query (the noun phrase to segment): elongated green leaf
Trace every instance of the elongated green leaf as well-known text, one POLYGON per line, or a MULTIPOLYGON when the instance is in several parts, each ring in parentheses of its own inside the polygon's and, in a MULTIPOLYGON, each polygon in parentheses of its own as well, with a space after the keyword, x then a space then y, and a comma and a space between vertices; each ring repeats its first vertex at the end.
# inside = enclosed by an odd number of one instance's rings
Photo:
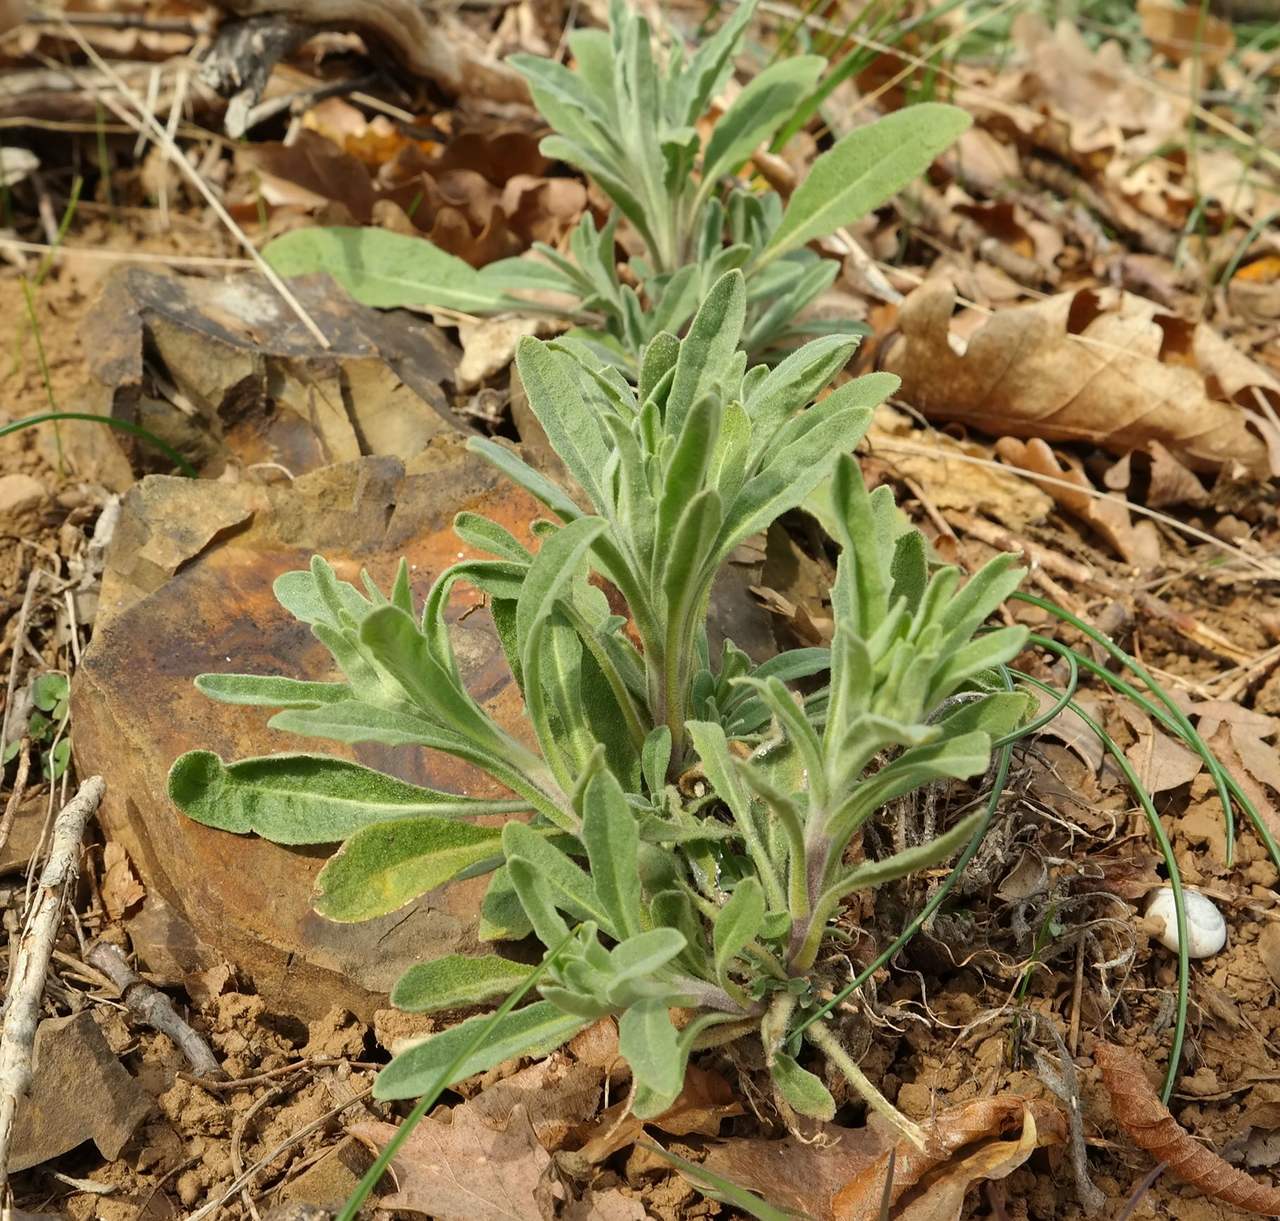
POLYGON ((677 522, 691 500, 703 490, 719 427, 721 414, 719 401, 714 396, 706 396, 693 404, 687 414, 665 472, 658 508, 654 543, 656 556, 664 557, 672 544, 677 522))
POLYGON ((642 751, 642 770, 645 781, 651 794, 656 796, 663 792, 666 784, 666 777, 671 758, 672 746, 671 732, 668 726, 664 725, 653 728, 646 736, 642 751))
POLYGON ((363 921, 390 913, 448 881, 467 868, 500 853, 502 830, 439 818, 422 816, 373 826, 357 831, 325 866, 317 877, 314 905, 318 913, 337 922, 363 921))
POLYGON ((454 529, 461 539, 469 545, 516 564, 527 564, 532 558, 530 551, 504 527, 491 519, 472 512, 461 512, 454 519, 454 529))
POLYGON ((677 1032, 671 1021, 667 1004, 659 998, 637 1001, 624 1012, 619 1023, 619 1051, 631 1066, 638 1086, 643 1086, 659 1099, 673 1100, 682 1088, 687 1056, 681 1057, 677 1032))
POLYGON ((299 229, 274 240, 264 248, 263 255, 276 272, 286 277, 324 272, 332 276, 360 303, 381 308, 437 306, 469 313, 484 314, 511 307, 514 302, 481 277, 469 264, 437 247, 424 237, 410 237, 379 228, 332 227, 299 229))
POLYGON ((766 902, 763 888, 755 877, 749 876, 739 882, 717 916, 713 928, 714 958, 716 972, 722 986, 728 985, 731 965, 743 948, 757 937, 764 923, 766 902))
POLYGON ((547 885, 558 908, 576 919, 592 921, 611 936, 618 935, 612 918, 601 902, 590 877, 563 852, 522 823, 511 822, 503 829, 502 844, 507 857, 523 857, 537 872, 540 880, 547 885))
POLYGON ((947 831, 931 840, 895 854, 883 860, 866 862, 847 872, 832 888, 832 893, 842 897, 857 891, 876 887, 931 867, 953 855, 969 842, 978 826, 985 817, 985 811, 980 809, 962 819, 947 831))
POLYGON ((838 335, 814 340, 790 354, 765 376, 745 397, 744 406, 760 436, 771 437, 790 415, 810 402, 848 362, 858 343, 838 335))
POLYGON ((223 703, 281 708, 292 707, 313 707, 351 699, 352 694, 349 685, 342 683, 310 682, 274 676, 238 674, 203 674, 194 679, 197 689, 207 696, 223 703))
POLYGON ((168 796, 190 817, 203 824, 238 833, 253 832, 281 844, 315 844, 340 842, 362 827, 427 814, 445 818, 522 809, 522 803, 496 802, 459 796, 413 785, 346 760, 308 754, 283 754, 247 759, 227 765, 214 753, 193 750, 174 762, 168 777, 168 796))
POLYGON ((503 864, 492 874, 482 902, 477 934, 481 941, 519 940, 532 934, 533 928, 520 902, 507 868, 503 864))
POLYGON ((641 932, 644 928, 638 858, 639 836, 635 816, 627 802, 621 786, 611 772, 605 771, 597 775, 587 790, 582 826, 582 841, 587 851, 592 881, 600 901, 609 912, 620 934, 632 936, 641 932))
POLYGON ((406 1012, 429 1013, 479 1004, 504 996, 523 983, 529 974, 530 967, 492 954, 473 957, 457 954, 446 956, 410 967, 393 986, 390 998, 395 1007, 406 1012))
POLYGON ((827 418, 773 459, 767 468, 748 481, 734 502, 717 542, 716 554, 723 559, 744 539, 766 528, 784 512, 801 504, 812 489, 825 478, 838 456, 854 447, 869 425, 872 413, 869 409, 849 408, 827 418))
POLYGON ((835 1100, 820 1078, 803 1068, 791 1057, 782 1052, 777 1052, 770 1067, 771 1075, 780 1095, 798 1114, 828 1122, 834 1119, 836 1107, 835 1100))
POLYGON ((767 256, 776 257, 852 223, 882 204, 918 176, 972 124, 969 115, 956 107, 937 103, 926 103, 901 109, 873 123, 853 130, 815 160, 808 174, 795 191, 767 248, 767 256))
POLYGON ((532 864, 521 857, 512 855, 508 852, 505 866, 522 908, 539 940, 546 946, 554 945, 568 935, 570 930, 558 910, 550 888, 532 864))
POLYGON ((745 282, 741 272, 733 271, 723 276, 711 289, 695 316, 681 345, 675 368, 674 378, 666 400, 665 427, 669 435, 678 435, 684 423, 685 416, 695 403, 708 395, 730 397, 725 383, 734 361, 745 318, 746 302, 745 282))
POLYGON ((517 635, 523 665, 528 669, 531 640, 546 622, 554 609, 557 599, 564 595, 591 545, 607 528, 607 523, 599 517, 583 517, 562 527, 546 537, 526 576, 517 607, 517 635))
POLYGON ((461 740, 419 715, 349 699, 315 708, 288 709, 275 715, 268 723, 272 728, 308 736, 327 738, 345 743, 376 742, 387 746, 409 745, 432 746, 450 751, 461 740))
POLYGON ((565 521, 572 521, 582 516, 582 512, 556 484, 531 468, 509 449, 487 438, 473 437, 467 441, 467 448, 485 458, 500 471, 543 503, 565 521))
POLYGON ((584 401, 578 378, 574 375, 572 358, 549 344, 527 337, 517 347, 516 362, 530 407, 545 431, 552 446, 599 512, 605 511, 608 504, 600 483, 608 457, 609 447, 596 414, 584 401))
POLYGON ((980 730, 988 734, 993 740, 1009 734, 1032 715, 1038 706, 1034 696, 1025 691, 1007 692, 1002 691, 988 694, 976 699, 966 701, 950 710, 936 722, 949 736, 980 730))
POLYGON ((827 62, 820 56, 795 56, 777 62, 760 73, 745 87, 716 124, 707 146, 702 169, 705 182, 713 185, 720 176, 735 173, 760 145, 774 134, 817 80, 827 62))
POLYGON ((609 968, 616 983, 639 979, 650 979, 686 949, 686 936, 676 928, 655 928, 631 937, 615 946, 609 956, 609 968))
MULTIPOLYGON (((548 1002, 539 1001, 508 1014, 497 1023, 482 1044, 459 1064, 452 1083, 489 1069, 507 1059, 520 1055, 539 1056, 559 1047, 587 1024, 584 1018, 562 1013, 548 1002)), ((422 1094, 468 1045, 478 1030, 491 1020, 488 1015, 479 1015, 412 1046, 402 1052, 379 1074, 374 1087, 374 1097, 386 1100, 414 1098, 422 1094)))

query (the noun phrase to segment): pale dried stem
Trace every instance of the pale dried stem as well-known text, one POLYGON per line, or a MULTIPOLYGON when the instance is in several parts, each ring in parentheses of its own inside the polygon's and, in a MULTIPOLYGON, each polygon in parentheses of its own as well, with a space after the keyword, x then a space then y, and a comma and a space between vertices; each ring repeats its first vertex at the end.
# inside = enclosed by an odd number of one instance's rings
POLYGON ((0 852, 2 852, 9 839, 19 806, 24 795, 30 768, 30 740, 24 737, 20 749, 15 779, 0 822, 0 852))
POLYGON ((105 786, 101 777, 95 776, 84 781, 73 799, 62 808, 55 821, 51 845, 24 927, 11 953, 4 1024, 0 1039, 0 1196, 7 1185, 9 1156, 18 1107, 30 1085, 32 1074, 32 1055, 47 972, 68 891, 77 873, 80 846, 87 821, 100 805, 105 786))
POLYGON ((32 569, 29 575, 24 596, 15 625, 13 638, 11 644, 11 658, 3 720, 0 724, 0 749, 7 745, 23 641, 25 636, 26 626, 34 600, 36 590, 42 575, 42 570, 37 567, 32 569))
POLYGON ((142 979, 129 965, 118 947, 108 942, 98 942, 87 955, 84 961, 108 978, 119 992, 126 1007, 139 1021, 170 1038, 190 1063, 193 1075, 198 1078, 207 1076, 220 1077, 224 1075, 218 1061, 204 1039, 181 1018, 169 997, 142 979))
POLYGON ((209 185, 191 163, 185 153, 153 114, 149 114, 128 85, 97 52, 78 31, 64 22, 62 27, 91 62, 126 100, 134 113, 122 106, 114 97, 87 81, 82 82, 104 105, 136 131, 149 131, 152 138, 172 162, 204 198, 217 217, 256 264, 258 269, 286 303, 322 349, 330 349, 330 341, 281 278, 264 259, 209 185))
POLYGON ((921 1151, 929 1147, 925 1130, 904 1115, 888 1101, 863 1073, 859 1066, 846 1051, 832 1030, 825 1023, 817 1022, 807 1028, 806 1035, 822 1052, 855 1089, 870 1109, 881 1116, 904 1138, 921 1151))

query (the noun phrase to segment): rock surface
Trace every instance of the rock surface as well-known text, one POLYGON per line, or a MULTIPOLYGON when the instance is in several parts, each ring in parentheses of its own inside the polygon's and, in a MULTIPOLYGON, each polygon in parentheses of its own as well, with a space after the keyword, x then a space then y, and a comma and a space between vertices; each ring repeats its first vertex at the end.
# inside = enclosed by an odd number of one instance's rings
MULTIPOLYGON (((279 295, 256 273, 211 280, 138 267, 125 267, 110 275, 86 321, 83 345, 89 377, 77 408, 139 424, 185 456, 203 474, 217 476, 229 465, 277 464, 293 475, 365 455, 408 457, 436 437, 456 431, 441 382, 451 381, 459 353, 436 326, 403 311, 377 311, 356 303, 324 276, 295 279, 291 289, 331 344, 324 350, 279 295)), ((172 470, 169 460, 144 443, 89 422, 64 426, 67 453, 80 473, 123 493, 137 472, 172 470)))
MULTIPOLYGON (((453 516, 463 508, 490 514, 523 539, 537 506, 464 448, 456 433, 440 437, 406 465, 390 458, 366 458, 324 469, 288 484, 259 485, 149 477, 127 494, 106 570, 95 634, 73 689, 74 743, 80 772, 103 774, 108 791, 99 815, 107 837, 123 844, 151 895, 159 895, 190 923, 200 939, 238 965, 272 1006, 311 1019, 341 1004, 368 1021, 401 971, 412 962, 473 945, 473 920, 486 879, 451 886, 381 920, 351 926, 324 921, 309 909, 313 881, 331 848, 291 849, 202 827, 169 804, 164 784, 172 760, 190 748, 209 748, 228 758, 295 750, 344 752, 342 748, 265 729, 268 710, 221 705, 200 696, 191 682, 198 673, 214 671, 277 673, 314 679, 333 678, 329 654, 272 597, 274 578, 322 552, 345 579, 357 580, 363 566, 386 588, 402 553, 410 561, 419 598, 442 569, 467 552, 452 531, 453 516)), ((472 692, 500 722, 521 733, 522 704, 486 614, 458 619, 481 600, 474 590, 459 588, 449 608, 459 660, 472 692)), ((478 794, 500 792, 484 775, 447 757, 414 750, 359 746, 348 756, 421 784, 478 794)))

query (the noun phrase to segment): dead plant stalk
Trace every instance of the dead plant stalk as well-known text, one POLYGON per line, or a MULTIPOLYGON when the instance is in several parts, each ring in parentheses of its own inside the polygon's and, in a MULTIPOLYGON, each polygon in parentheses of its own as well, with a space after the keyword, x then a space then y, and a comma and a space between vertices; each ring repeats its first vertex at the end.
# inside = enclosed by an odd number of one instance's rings
POLYGON ((12 1143, 18 1106, 30 1086, 32 1075, 32 1054, 47 973, 68 890, 77 873, 80 846, 87 821, 99 806, 105 787, 102 777, 94 776, 83 782, 74 798, 63 807, 55 821, 50 849, 24 928, 12 953, 3 1032, 0 1036, 0 1195, 7 1187, 9 1154, 12 1143))

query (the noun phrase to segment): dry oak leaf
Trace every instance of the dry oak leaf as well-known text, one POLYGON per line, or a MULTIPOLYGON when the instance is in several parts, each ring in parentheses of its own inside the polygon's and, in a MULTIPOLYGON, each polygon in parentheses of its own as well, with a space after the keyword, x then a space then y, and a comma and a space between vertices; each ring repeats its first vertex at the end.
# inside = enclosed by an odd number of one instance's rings
POLYGON ((1099 1041, 1093 1052, 1111 1102, 1114 1117, 1134 1143, 1168 1165, 1168 1173, 1194 1186, 1211 1198, 1263 1216, 1280 1216, 1280 1188, 1261 1184, 1232 1166, 1189 1134, 1159 1100, 1144 1072, 1144 1059, 1135 1051, 1099 1041))
MULTIPOLYGON (((539 1143, 524 1106, 513 1107, 503 1132, 488 1127, 473 1107, 465 1104, 453 1109, 446 1123, 433 1117, 421 1120, 393 1158, 390 1166, 398 1189, 378 1199, 380 1207, 424 1213, 438 1221, 543 1221, 536 1191, 552 1159, 539 1143)), ((351 1134, 380 1151, 396 1133, 397 1125, 366 1121, 352 1126, 351 1134)))
POLYGON ((965 341, 953 332, 954 289, 928 282, 909 295, 899 311, 900 334, 885 350, 882 365, 902 378, 901 396, 932 419, 959 422, 991 433, 1096 444, 1121 455, 1155 440, 1190 468, 1212 472, 1235 462, 1255 475, 1280 474, 1280 446, 1270 455, 1266 437, 1275 429, 1246 409, 1258 394, 1280 403, 1280 383, 1202 324, 1192 324, 1135 295, 1111 289, 1085 289, 1059 294, 1030 305, 999 310, 965 341))
POLYGON ((1035 1147, 1063 1142, 1067 1129, 1061 1110, 1051 1104, 1006 1095, 980 1100, 939 1113, 931 1127, 932 1147, 924 1154, 902 1140, 895 1144, 896 1133, 873 1116, 867 1127, 853 1129, 825 1123, 817 1130, 822 1140, 800 1139, 793 1136, 780 1140, 741 1138, 719 1143, 709 1150, 704 1166, 761 1195, 772 1204, 823 1221, 879 1221, 890 1152, 894 1152, 892 1197, 894 1221, 955 1221, 969 1185, 980 1179, 1002 1177, 1026 1160, 1035 1147))
POLYGON ((1154 568, 1160 561, 1159 537, 1151 521, 1132 522, 1127 503, 1113 496, 1097 496, 1084 473, 1072 459, 1062 465, 1051 448, 1039 437, 1024 443, 1012 437, 1003 437, 996 443, 997 453, 1012 465, 1032 473, 1047 476, 1045 487, 1063 508, 1085 522, 1106 539, 1125 560, 1143 570, 1154 568))
POLYGON ((959 1221, 969 1188, 979 1181, 1004 1179, 1027 1160, 1038 1146, 1062 1143, 1066 1134, 1066 1122, 1057 1107, 1010 1096, 980 1100, 938 1115, 929 1131, 931 1146, 923 1153, 903 1140, 895 1147, 892 1179, 889 1183, 889 1151, 853 1178, 832 1200, 832 1221, 879 1221, 887 1186, 894 1221, 959 1221), (1018 1134, 1010 1139, 1003 1137, 1012 1130, 1018 1134))

